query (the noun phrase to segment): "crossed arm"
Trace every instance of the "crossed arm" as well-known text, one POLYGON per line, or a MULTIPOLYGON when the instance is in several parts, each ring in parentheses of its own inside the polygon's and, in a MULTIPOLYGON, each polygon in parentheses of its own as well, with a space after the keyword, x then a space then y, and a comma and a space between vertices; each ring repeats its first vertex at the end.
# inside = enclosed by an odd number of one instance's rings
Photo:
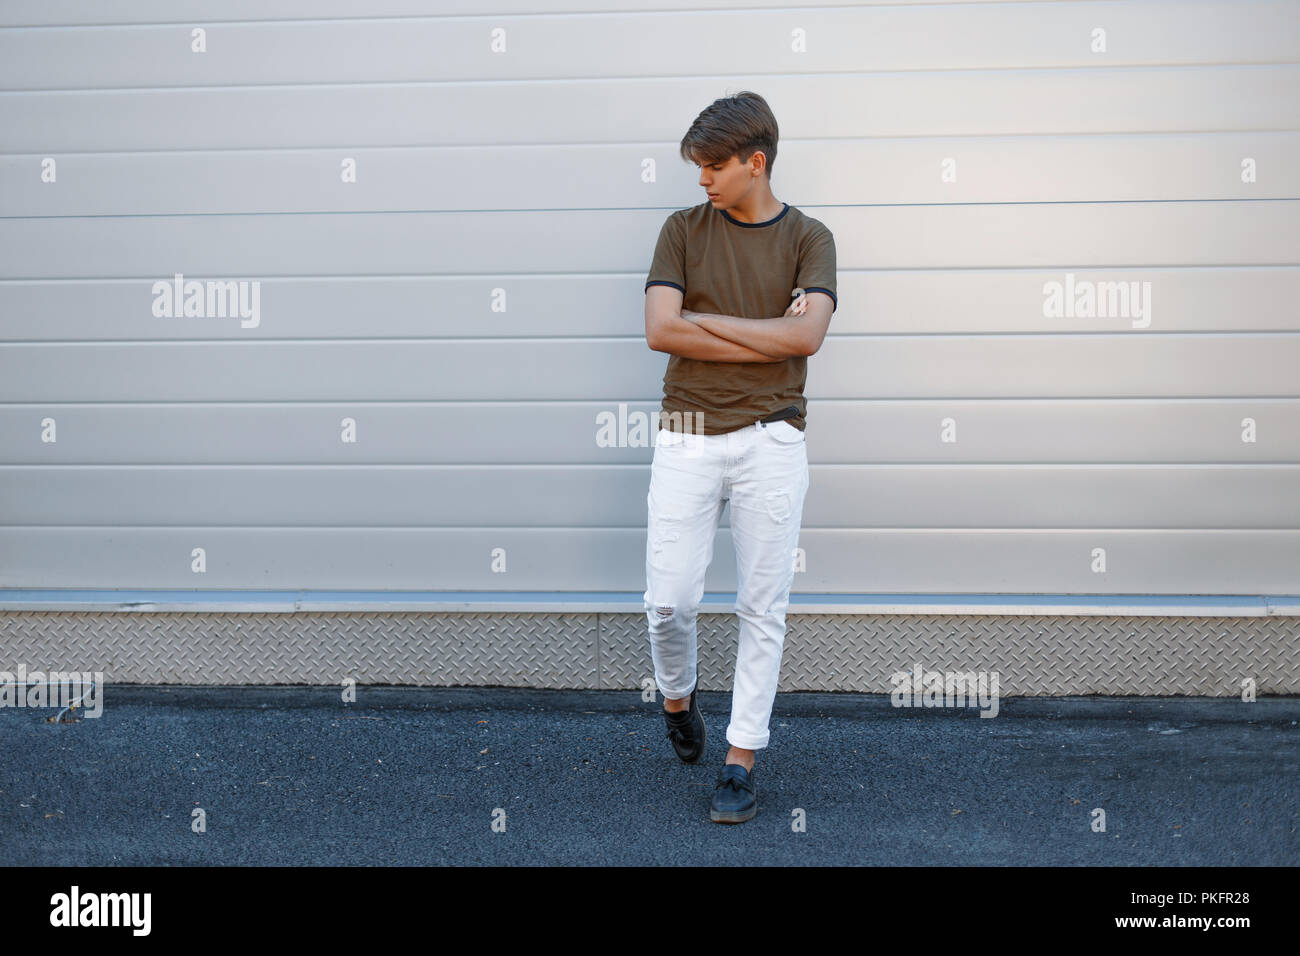
POLYGON ((646 289, 646 327, 647 343, 651 349, 703 360, 732 362, 777 363, 792 357, 812 355, 820 348, 833 311, 833 301, 825 293, 816 292, 804 295, 791 304, 782 317, 758 319, 695 312, 681 309, 683 294, 673 287, 658 285, 646 289))

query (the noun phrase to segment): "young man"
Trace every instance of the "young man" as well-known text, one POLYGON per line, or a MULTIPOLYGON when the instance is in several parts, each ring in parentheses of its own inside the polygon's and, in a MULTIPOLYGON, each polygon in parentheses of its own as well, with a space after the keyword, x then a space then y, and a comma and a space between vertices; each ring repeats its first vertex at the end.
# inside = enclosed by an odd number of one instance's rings
POLYGON ((752 775, 755 751, 768 745, 770 716, 778 681, 808 469, 804 437, 806 357, 818 351, 836 305, 836 257, 833 236, 823 224, 773 197, 770 177, 776 156, 778 125, 764 98, 744 91, 716 101, 699 114, 681 142, 681 156, 698 166, 707 202, 673 212, 662 226, 645 287, 647 344, 669 355, 648 496, 647 587, 644 597, 657 688, 664 694, 667 733, 680 759, 691 764, 703 757, 706 730, 697 706, 697 615, 721 510, 729 500, 736 561, 739 636, 727 754, 714 791, 710 819, 726 823, 745 822, 758 812, 752 775))

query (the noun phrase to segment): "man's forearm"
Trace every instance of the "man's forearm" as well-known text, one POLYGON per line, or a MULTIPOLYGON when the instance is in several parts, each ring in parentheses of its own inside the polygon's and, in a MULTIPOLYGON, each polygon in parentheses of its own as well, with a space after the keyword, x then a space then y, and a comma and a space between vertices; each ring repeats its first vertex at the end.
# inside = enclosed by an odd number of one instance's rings
POLYGON ((707 313, 690 312, 688 320, 715 335, 735 343, 775 357, 779 360, 806 355, 806 348, 802 336, 807 323, 802 315, 789 315, 776 318, 751 319, 742 317, 707 313))
POLYGON ((660 339, 657 350, 692 359, 724 362, 777 363, 785 359, 765 353, 716 334, 696 323, 674 315, 660 332, 660 339))

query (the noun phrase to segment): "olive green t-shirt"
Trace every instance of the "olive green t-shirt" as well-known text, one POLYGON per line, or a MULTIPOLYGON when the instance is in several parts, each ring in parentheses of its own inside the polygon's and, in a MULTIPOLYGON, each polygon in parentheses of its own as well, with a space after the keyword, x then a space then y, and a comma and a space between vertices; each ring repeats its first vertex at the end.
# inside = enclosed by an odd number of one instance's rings
MULTIPOLYGON (((837 309, 834 235, 824 224, 788 204, 773 219, 755 223, 740 222, 708 202, 671 213, 661 228, 644 289, 660 283, 683 291, 683 309, 757 319, 781 317, 792 302, 794 288, 828 293, 837 309)), ((802 431, 805 427, 806 401, 804 397, 807 357, 797 355, 779 363, 744 363, 705 361, 670 354, 663 384, 661 426, 676 431, 699 431, 713 436, 747 426, 792 404, 799 409, 799 416, 787 420, 802 431)))

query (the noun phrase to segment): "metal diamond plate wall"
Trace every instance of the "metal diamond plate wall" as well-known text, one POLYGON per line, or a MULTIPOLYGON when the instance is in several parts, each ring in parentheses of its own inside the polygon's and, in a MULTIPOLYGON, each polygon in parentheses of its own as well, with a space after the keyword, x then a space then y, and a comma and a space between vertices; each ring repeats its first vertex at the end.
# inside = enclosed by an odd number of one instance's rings
MULTIPOLYGON (((0 670, 102 670, 106 682, 178 684, 333 684, 351 678, 360 684, 517 686, 542 688, 631 689, 653 676, 643 614, 525 613, 202 613, 0 612, 0 670)), ((1254 678, 1257 694, 1300 694, 1300 617, 1166 617, 906 615, 827 615, 789 614, 780 690, 890 692, 890 674, 908 670, 997 672, 1002 696, 1109 695, 1240 696, 1243 678, 1254 678)), ((700 689, 730 690, 739 622, 734 614, 699 615, 700 689)))
POLYGON ((100 670, 108 682, 200 684, 330 684, 350 678, 361 684, 462 685, 599 688, 596 649, 597 615, 531 614, 225 613, 66 613, 6 613, 0 616, 0 669, 11 670, 20 662, 46 669, 100 670))
MULTIPOLYGON (((1000 693, 1006 696, 1115 695, 1171 695, 1240 696, 1242 678, 1254 677, 1257 693, 1282 694, 1300 691, 1300 618, 1102 617, 1098 616, 840 615, 790 614, 788 619, 779 690, 832 690, 886 693, 894 688, 889 675, 919 665, 927 671, 998 672, 1000 693)), ((601 615, 602 674, 608 686, 627 686, 649 670, 641 615, 601 615)), ((700 616, 699 672, 703 690, 730 688, 738 627, 735 616, 717 614, 700 616)))

